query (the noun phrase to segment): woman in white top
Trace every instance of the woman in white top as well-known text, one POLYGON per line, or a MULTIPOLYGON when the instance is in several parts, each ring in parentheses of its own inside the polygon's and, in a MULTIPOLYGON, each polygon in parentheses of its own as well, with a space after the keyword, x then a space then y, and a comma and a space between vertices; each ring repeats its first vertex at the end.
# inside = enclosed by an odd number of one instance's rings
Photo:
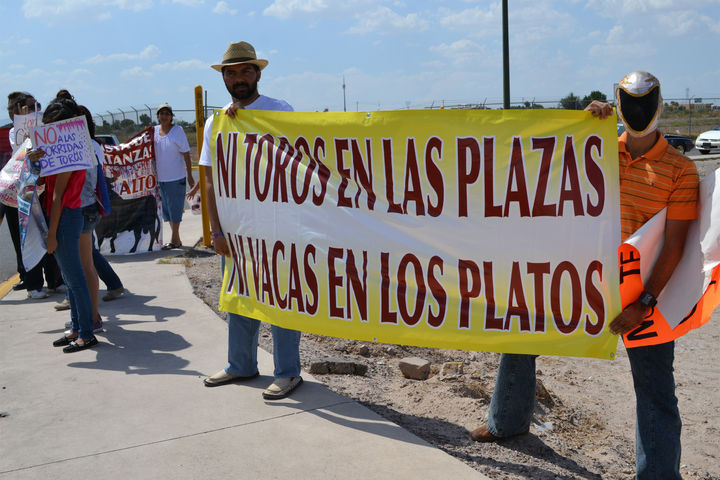
POLYGON ((186 182, 192 188, 195 184, 192 174, 192 169, 189 145, 184 131, 180 126, 172 124, 174 115, 171 107, 166 103, 159 106, 156 111, 159 124, 154 127, 154 135, 155 153, 157 173, 162 199, 163 216, 165 221, 169 221, 172 233, 170 241, 163 246, 163 250, 178 248, 182 245, 179 233, 179 228, 183 213, 186 189, 186 182))

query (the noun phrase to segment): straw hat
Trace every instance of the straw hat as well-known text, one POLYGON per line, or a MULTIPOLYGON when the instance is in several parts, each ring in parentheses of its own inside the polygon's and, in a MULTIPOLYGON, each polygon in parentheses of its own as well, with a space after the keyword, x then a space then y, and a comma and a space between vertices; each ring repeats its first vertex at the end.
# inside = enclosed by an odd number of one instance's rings
POLYGON ((223 56, 221 64, 212 65, 210 66, 214 69, 221 72, 223 67, 228 66, 250 63, 255 65, 261 70, 267 66, 269 62, 264 59, 257 59, 256 53, 254 48, 251 44, 244 42, 230 43, 223 56))

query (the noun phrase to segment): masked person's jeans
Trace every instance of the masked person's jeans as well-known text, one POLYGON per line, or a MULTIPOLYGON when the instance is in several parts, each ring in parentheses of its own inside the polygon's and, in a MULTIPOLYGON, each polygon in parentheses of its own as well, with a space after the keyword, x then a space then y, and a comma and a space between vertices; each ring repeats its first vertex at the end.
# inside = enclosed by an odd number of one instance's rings
POLYGON ((70 303, 72 326, 72 331, 79 333, 80 338, 89 339, 93 337, 92 305, 89 291, 81 263, 79 245, 79 238, 83 227, 84 219, 81 208, 74 209, 63 207, 59 221, 56 235, 57 243, 57 248, 54 255, 62 274, 63 279, 68 291, 68 298, 70 303))
MULTIPOLYGON (((627 349, 632 373, 636 397, 636 471, 638 480, 681 480, 679 471, 681 451, 680 437, 681 423, 677 402, 673 372, 674 342, 659 345, 627 349)), ((536 380, 535 371, 536 355, 502 354, 488 415, 488 429, 494 436, 505 437, 516 435, 527 431, 530 425, 535 403, 536 380)), ((607 401, 611 404, 615 399, 609 394, 607 401)))

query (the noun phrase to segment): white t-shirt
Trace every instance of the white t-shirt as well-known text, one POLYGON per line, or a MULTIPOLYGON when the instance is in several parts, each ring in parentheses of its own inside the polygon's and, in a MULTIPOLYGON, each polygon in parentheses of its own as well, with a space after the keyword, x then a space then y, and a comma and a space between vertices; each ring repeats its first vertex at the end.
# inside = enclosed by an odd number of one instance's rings
MULTIPOLYGON (((276 111, 294 111, 291 105, 286 102, 287 101, 275 99, 262 95, 261 95, 252 103, 244 107, 246 109, 276 111)), ((203 144, 199 161, 199 164, 207 167, 211 167, 211 154, 207 143, 212 131, 213 115, 211 115, 206 121, 204 129, 203 144)), ((229 103, 222 109, 225 110, 233 103, 229 103)))
POLYGON ((160 125, 154 126, 154 143, 157 173, 159 182, 166 182, 179 180, 186 177, 186 165, 182 153, 189 152, 190 148, 184 130, 178 125, 173 126, 166 136, 160 136, 160 125))
POLYGON ((11 127, 8 133, 9 135, 9 141, 13 154, 15 153, 18 147, 18 146, 15 141, 15 131, 14 127, 15 126, 11 127))
POLYGON ((91 140, 92 143, 94 148, 97 159, 100 165, 104 165, 104 150, 100 143, 95 140, 91 140))

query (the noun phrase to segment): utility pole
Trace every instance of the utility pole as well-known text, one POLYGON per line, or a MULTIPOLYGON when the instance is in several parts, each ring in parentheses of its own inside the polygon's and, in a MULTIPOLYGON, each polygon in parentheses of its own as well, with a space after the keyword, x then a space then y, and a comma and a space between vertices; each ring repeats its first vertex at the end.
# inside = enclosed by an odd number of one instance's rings
POLYGON ((689 94, 689 88, 686 88, 687 106, 688 111, 689 115, 688 131, 688 135, 691 135, 692 121, 692 109, 691 98, 689 94))
POLYGON ((503 0, 502 3, 503 31, 503 109, 510 109, 510 90, 509 67, 509 47, 508 24, 508 0, 503 0))
POLYGON ((345 78, 343 74, 343 81, 342 85, 343 93, 343 100, 344 112, 347 112, 346 105, 346 89, 345 78))

